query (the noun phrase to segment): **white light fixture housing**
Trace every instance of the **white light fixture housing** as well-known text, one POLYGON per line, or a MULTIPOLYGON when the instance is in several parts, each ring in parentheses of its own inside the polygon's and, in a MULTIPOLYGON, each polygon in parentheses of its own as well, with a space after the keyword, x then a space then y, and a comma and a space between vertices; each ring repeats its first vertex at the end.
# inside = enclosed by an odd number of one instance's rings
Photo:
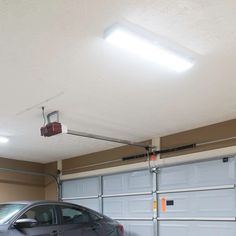
POLYGON ((1 136, 0 137, 0 143, 1 143, 5 144, 9 142, 9 139, 5 137, 1 136))
POLYGON ((194 64, 193 59, 189 56, 188 56, 182 52, 187 50, 180 49, 179 51, 175 44, 172 48, 169 42, 164 42, 164 40, 156 37, 150 37, 151 33, 149 32, 144 32, 144 30, 140 30, 134 27, 133 30, 125 25, 119 24, 115 24, 104 32, 104 37, 106 41, 113 45, 126 50, 140 57, 144 58, 149 61, 154 62, 162 66, 167 68, 178 72, 182 72, 187 70, 191 68, 194 64))

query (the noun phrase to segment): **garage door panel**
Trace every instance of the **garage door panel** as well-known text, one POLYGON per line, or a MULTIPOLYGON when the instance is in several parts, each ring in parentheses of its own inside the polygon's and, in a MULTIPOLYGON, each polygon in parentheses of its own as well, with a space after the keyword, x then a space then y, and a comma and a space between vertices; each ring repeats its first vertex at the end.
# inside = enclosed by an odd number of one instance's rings
POLYGON ((159 225, 159 231, 161 236, 173 236, 171 235, 180 236, 235 236, 236 228, 236 224, 233 222, 187 222, 181 221, 183 222, 160 222, 159 225))
POLYGON ((143 192, 148 192, 152 191, 153 185, 153 177, 150 173, 150 172, 146 170, 144 171, 138 171, 113 175, 105 176, 103 178, 103 194, 107 195, 112 194, 136 193, 143 192))
POLYGON ((159 213, 160 217, 235 217, 236 213, 236 200, 235 202, 236 197, 236 193, 235 189, 230 189, 226 190, 216 190, 212 191, 192 192, 177 193, 161 194, 159 196, 159 207, 160 211, 159 213), (167 204, 163 203, 165 200, 167 204), (168 205, 168 203, 169 202, 172 204, 168 205))
POLYGON ((234 184, 236 176, 236 169, 235 158, 229 158, 227 162, 223 162, 222 159, 197 163, 169 167, 161 168, 160 173, 158 180, 158 190, 169 190, 181 188, 188 188, 210 186, 214 186, 230 184, 234 184))
POLYGON ((69 200, 65 201, 68 202, 75 204, 81 205, 87 207, 96 211, 99 212, 101 211, 100 206, 99 199, 97 198, 95 199, 83 199, 69 200))
POLYGON ((195 225, 196 236, 199 235, 205 236, 209 235, 220 236, 232 236, 236 234, 236 223, 234 222, 232 223, 218 222, 216 223, 199 223, 195 225))
POLYGON ((95 196, 99 195, 100 191, 100 184, 99 177, 95 177, 93 178, 89 178, 76 180, 64 181, 62 185, 62 192, 63 198, 70 198, 91 196, 95 196))
POLYGON ((159 225, 159 235, 162 236, 190 236, 190 225, 187 224, 187 222, 160 222, 159 225))
POLYGON ((152 218, 153 214, 152 205, 152 196, 150 195, 144 195, 142 196, 135 196, 117 197, 107 198, 103 199, 103 206, 104 214, 105 214, 111 217, 116 218, 122 219, 123 218, 152 218))
POLYGON ((188 200, 190 200, 187 195, 181 194, 169 194, 167 195, 159 195, 158 206, 159 212, 159 216, 162 217, 175 217, 179 216, 188 215, 191 211, 191 202, 188 200), (173 205, 167 205, 168 200, 173 202, 173 205))
POLYGON ((125 236, 154 236, 154 231, 153 222, 151 221, 143 221, 145 222, 139 221, 118 221, 124 226, 125 232, 125 236))

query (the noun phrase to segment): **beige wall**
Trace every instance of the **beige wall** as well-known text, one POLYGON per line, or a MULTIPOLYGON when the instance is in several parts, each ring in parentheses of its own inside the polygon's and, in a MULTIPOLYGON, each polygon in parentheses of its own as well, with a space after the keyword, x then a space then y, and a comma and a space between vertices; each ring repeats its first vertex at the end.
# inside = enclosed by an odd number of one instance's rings
POLYGON ((12 201, 29 200, 40 200, 44 199, 44 186, 38 187, 40 186, 26 185, 18 184, 0 183, 0 190, 1 188, 0 197, 0 202, 12 201))
MULTIPOLYGON (((68 174, 81 172, 112 167, 117 166, 131 164, 139 162, 143 162, 146 158, 141 158, 133 160, 125 161, 120 160, 121 158, 133 155, 136 155, 141 154, 145 152, 144 148, 131 146, 124 146, 116 148, 115 148, 108 150, 90 154, 72 158, 68 159, 62 161, 62 173, 64 174, 68 174)), ((142 143, 146 145, 147 145, 151 144, 151 140, 144 142, 142 143)))
POLYGON ((164 149, 183 145, 194 144, 200 144, 195 148, 184 151, 179 151, 174 153, 166 154, 161 156, 162 158, 171 157, 179 155, 193 153, 203 151, 216 149, 225 147, 234 146, 236 145, 236 119, 231 120, 215 124, 186 131, 175 134, 169 135, 161 138, 160 143, 161 141, 161 148, 164 149))
MULTIPOLYGON (((25 174, 20 174, 9 172, 4 172, 0 171, 0 189, 1 187, 0 196, 0 202, 9 201, 25 200, 29 200, 44 199, 44 177, 27 175, 25 174)), ((45 167, 41 164, 30 162, 20 161, 3 158, 0 158, 0 168, 10 168, 28 170, 28 171, 43 172, 45 167)))
MULTIPOLYGON (((53 178, 50 178, 46 177, 44 181, 45 181, 44 198, 47 200, 57 200, 57 187, 55 183, 56 182, 51 179, 53 178)), ((57 162, 51 162, 53 163, 49 163, 44 166, 44 171, 45 173, 49 173, 55 175, 57 174, 57 162)))
MULTIPOLYGON (((56 200, 57 198, 56 183, 50 178, 46 178, 44 177, 25 174, 20 174, 12 172, 4 172, 0 171, 0 202, 10 201, 29 200, 46 200, 44 199, 52 200, 56 200)), ((47 172, 47 173, 56 174, 57 168, 57 162, 47 164, 45 165, 37 163, 21 161, 8 159, 4 158, 0 158, 0 168, 10 168, 30 171, 42 173, 47 172)))

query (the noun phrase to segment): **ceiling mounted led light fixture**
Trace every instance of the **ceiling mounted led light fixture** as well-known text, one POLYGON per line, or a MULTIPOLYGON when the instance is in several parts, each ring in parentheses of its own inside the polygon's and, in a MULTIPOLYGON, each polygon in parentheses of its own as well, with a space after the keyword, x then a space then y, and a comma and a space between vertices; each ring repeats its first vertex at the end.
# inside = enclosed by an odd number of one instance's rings
POLYGON ((194 65, 193 61, 190 57, 183 55, 183 50, 178 50, 177 46, 170 47, 170 43, 166 43, 162 40, 155 37, 150 37, 150 33, 148 32, 145 33, 143 30, 129 30, 129 28, 120 24, 115 24, 104 32, 104 36, 105 40, 111 44, 128 51, 149 61, 151 61, 169 69, 179 72, 185 71, 189 69, 194 65))
POLYGON ((1 136, 0 137, 0 143, 4 143, 2 144, 8 143, 9 139, 5 137, 1 136))

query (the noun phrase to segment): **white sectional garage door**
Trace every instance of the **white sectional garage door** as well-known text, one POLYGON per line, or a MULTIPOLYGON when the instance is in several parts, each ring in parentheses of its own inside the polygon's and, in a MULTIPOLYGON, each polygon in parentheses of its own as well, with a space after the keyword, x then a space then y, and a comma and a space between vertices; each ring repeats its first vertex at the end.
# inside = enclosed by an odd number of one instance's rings
POLYGON ((96 211, 101 212, 102 211, 101 200, 101 180, 100 182, 101 177, 91 177, 93 178, 79 179, 62 182, 62 196, 65 201, 77 204, 86 206, 96 211))
POLYGON ((179 236, 207 236, 211 235, 218 236, 236 236, 236 192, 235 188, 236 180, 236 158, 228 158, 211 161, 175 166, 160 168, 157 173, 151 173, 147 170, 143 170, 89 178, 64 181, 62 189, 63 200, 86 206, 118 220, 124 225, 127 236, 170 236, 174 235, 179 236))
POLYGON ((153 221, 154 217, 153 204, 154 195, 156 183, 156 176, 150 173, 147 169, 143 171, 139 171, 127 173, 105 176, 103 178, 103 213, 115 219, 118 219, 124 226, 126 230, 126 235, 139 235, 154 236, 154 229, 155 229, 153 221))
POLYGON ((64 201, 70 202, 86 206, 95 210, 103 213, 111 218, 119 220, 125 227, 127 236, 136 236, 141 235, 152 236, 156 235, 157 228, 155 223, 157 215, 153 208, 153 201, 156 201, 156 174, 152 174, 147 170, 139 170, 141 171, 136 171, 125 173, 81 179, 64 181, 62 186, 62 195, 64 201))
POLYGON ((236 235, 236 224, 235 220, 236 214, 236 192, 235 188, 236 178, 236 165, 235 158, 224 159, 172 167, 164 168, 160 170, 158 181, 158 194, 159 212, 158 216, 159 224, 159 234, 165 236, 175 235, 178 236, 195 236, 199 235, 204 236, 231 236, 236 235))

